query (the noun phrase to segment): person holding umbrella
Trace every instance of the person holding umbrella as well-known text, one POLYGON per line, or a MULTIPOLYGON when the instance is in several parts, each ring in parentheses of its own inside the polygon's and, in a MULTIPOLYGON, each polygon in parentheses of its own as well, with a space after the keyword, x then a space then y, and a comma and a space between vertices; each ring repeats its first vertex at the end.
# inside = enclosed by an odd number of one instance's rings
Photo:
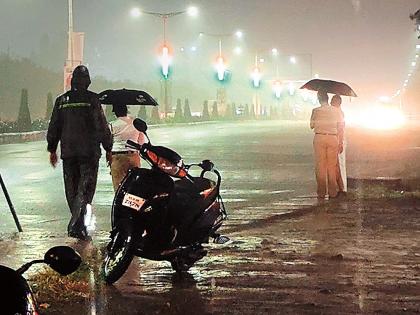
MULTIPOLYGON (((300 88, 314 91, 318 91, 318 99, 321 105, 312 111, 310 126, 315 131, 314 142, 314 148, 316 164, 317 194, 319 199, 323 200, 327 192, 327 184, 328 186, 328 194, 330 198, 336 198, 339 190, 345 187, 343 182, 343 187, 339 187, 337 180, 338 154, 343 152, 344 124, 344 116, 340 108, 328 105, 328 93, 337 94, 333 98, 332 102, 334 105, 341 104, 341 95, 352 97, 358 97, 350 86, 345 83, 332 80, 318 79, 311 79, 300 88)), ((341 178, 345 180, 345 175, 341 178)))
POLYGON ((128 140, 141 144, 144 144, 144 135, 136 129, 133 124, 134 119, 126 114, 128 114, 127 104, 113 104, 113 111, 116 117, 116 120, 111 121, 109 125, 113 139, 112 158, 110 164, 112 180, 114 191, 116 191, 124 177, 131 168, 140 167, 140 157, 137 151, 127 149, 125 145, 128 140))
POLYGON ((115 192, 130 168, 140 167, 140 158, 138 152, 126 148, 127 139, 143 145, 144 141, 144 134, 138 131, 133 124, 133 118, 127 115, 128 112, 127 105, 158 106, 157 102, 146 91, 127 89, 126 88, 114 90, 106 90, 99 93, 99 98, 102 104, 113 105, 113 111, 117 119, 111 122, 109 126, 113 139, 112 158, 108 164, 111 168, 112 180, 115 192))
POLYGON ((318 100, 321 106, 313 109, 310 122, 310 127, 315 133, 313 142, 315 157, 315 169, 317 185, 317 196, 319 200, 324 200, 327 193, 330 199, 336 198, 338 193, 337 180, 337 161, 338 153, 342 146, 341 137, 343 125, 343 120, 340 111, 335 107, 330 106, 328 102, 328 93, 321 89, 318 93, 318 100))
POLYGON ((331 102, 331 106, 336 107, 340 112, 342 116, 343 120, 343 127, 342 132, 339 136, 339 144, 342 143, 342 147, 339 147, 339 151, 337 165, 337 174, 338 196, 342 196, 346 195, 347 187, 346 162, 345 151, 345 146, 344 129, 345 125, 344 114, 341 108, 342 99, 340 95, 337 94, 332 97, 331 102))

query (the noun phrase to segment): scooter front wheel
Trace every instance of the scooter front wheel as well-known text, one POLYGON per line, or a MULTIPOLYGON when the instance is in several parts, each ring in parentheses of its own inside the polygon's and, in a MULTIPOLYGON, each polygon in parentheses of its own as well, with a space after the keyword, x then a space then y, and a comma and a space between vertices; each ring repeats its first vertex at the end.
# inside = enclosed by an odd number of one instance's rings
POLYGON ((112 284, 121 278, 128 268, 134 256, 133 251, 133 239, 131 231, 122 230, 118 230, 115 234, 110 243, 107 247, 107 254, 104 261, 103 266, 103 273, 104 279, 107 284, 112 284))

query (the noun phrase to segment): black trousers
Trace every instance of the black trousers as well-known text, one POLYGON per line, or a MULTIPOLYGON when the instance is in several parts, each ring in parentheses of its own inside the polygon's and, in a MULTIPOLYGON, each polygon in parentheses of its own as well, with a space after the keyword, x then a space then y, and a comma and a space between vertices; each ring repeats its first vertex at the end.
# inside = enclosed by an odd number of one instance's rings
POLYGON ((86 212, 86 205, 91 204, 96 188, 98 170, 99 160, 98 158, 89 159, 83 158, 71 158, 63 160, 63 168, 65 192, 68 205, 71 212, 71 218, 68 227, 68 233, 75 233, 86 232, 86 228, 84 223, 84 219, 86 212))

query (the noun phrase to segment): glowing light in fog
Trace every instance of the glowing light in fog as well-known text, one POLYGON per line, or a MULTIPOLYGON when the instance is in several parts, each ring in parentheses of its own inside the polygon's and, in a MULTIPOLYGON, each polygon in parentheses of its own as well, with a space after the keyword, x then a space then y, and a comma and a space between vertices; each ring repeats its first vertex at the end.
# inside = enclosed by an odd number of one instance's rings
POLYGON ((160 58, 161 65, 162 69, 162 73, 166 80, 168 78, 170 61, 171 61, 171 58, 169 54, 169 49, 167 46, 163 46, 162 50, 162 54, 160 58))
POLYGON ((239 30, 235 32, 235 36, 239 39, 241 39, 243 36, 243 32, 239 30))
POLYGON ((135 8, 131 9, 130 13, 132 17, 139 17, 141 14, 141 10, 138 8, 135 8))
POLYGON ((198 8, 196 7, 192 6, 187 9, 187 13, 189 16, 193 16, 194 17, 198 15, 198 8))
POLYGON ((357 110, 349 110, 345 112, 346 122, 349 125, 357 126, 369 129, 384 130, 389 130, 396 129, 400 128, 404 126, 406 122, 406 118, 404 114, 400 109, 393 107, 377 105, 369 108, 357 110))
POLYGON ((292 97, 295 93, 295 85, 294 87, 293 83, 290 82, 288 87, 289 93, 292 97))
POLYGON ((380 96, 379 99, 379 101, 384 102, 385 102, 385 103, 390 101, 391 100, 389 96, 380 96))
POLYGON ((262 76, 260 70, 256 65, 251 75, 253 84, 254 87, 257 88, 260 86, 261 76, 262 76))
POLYGON ((216 66, 217 76, 219 81, 223 81, 225 77, 226 67, 224 60, 222 56, 219 56, 216 61, 216 66))
POLYGON ((242 48, 240 47, 235 47, 234 52, 237 56, 238 55, 242 54, 242 48))
POLYGON ((275 95, 276 98, 280 98, 281 96, 282 89, 281 82, 279 81, 275 81, 273 85, 273 88, 275 95))

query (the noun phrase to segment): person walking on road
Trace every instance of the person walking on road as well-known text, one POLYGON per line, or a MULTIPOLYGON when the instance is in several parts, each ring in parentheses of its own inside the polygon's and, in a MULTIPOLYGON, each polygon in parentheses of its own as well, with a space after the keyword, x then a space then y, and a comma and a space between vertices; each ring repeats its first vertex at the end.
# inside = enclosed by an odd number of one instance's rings
POLYGON ((117 190, 122 180, 130 169, 136 167, 140 167, 140 157, 137 151, 127 149, 125 145, 128 140, 141 144, 144 144, 144 135, 136 129, 133 124, 133 117, 127 116, 128 110, 126 105, 114 104, 113 107, 113 111, 117 119, 109 123, 113 139, 112 159, 112 163, 110 163, 113 186, 115 191, 117 190))
POLYGON ((341 99, 340 95, 334 95, 331 100, 331 106, 336 107, 340 112, 342 116, 343 123, 342 134, 339 135, 339 143, 343 143, 342 148, 339 147, 339 150, 337 166, 337 175, 338 195, 342 196, 346 195, 347 189, 347 184, 346 161, 346 157, 345 153, 346 149, 346 145, 344 132, 345 128, 345 123, 344 114, 341 108, 342 99, 341 99), (341 153, 340 151, 341 148, 341 153))
POLYGON ((343 126, 343 120, 340 111, 335 107, 328 105, 328 94, 324 91, 318 91, 318 100, 321 106, 313 109, 310 122, 310 127, 315 133, 313 142, 315 158, 315 169, 317 184, 317 195, 319 200, 324 200, 327 193, 330 199, 337 197, 338 188, 336 175, 337 169, 337 160, 338 152, 342 150, 342 141, 341 137, 343 126))
POLYGON ((85 240, 90 239, 85 223, 85 215, 90 210, 92 201, 96 188, 99 159, 101 155, 100 143, 105 150, 108 164, 111 160, 112 138, 97 94, 88 90, 91 81, 88 70, 85 66, 81 65, 74 69, 71 81, 71 90, 57 97, 51 117, 47 133, 48 150, 50 154, 50 163, 55 169, 58 160, 56 151, 59 141, 63 163, 64 186, 67 202, 71 212, 71 218, 68 225, 68 236, 85 240))

